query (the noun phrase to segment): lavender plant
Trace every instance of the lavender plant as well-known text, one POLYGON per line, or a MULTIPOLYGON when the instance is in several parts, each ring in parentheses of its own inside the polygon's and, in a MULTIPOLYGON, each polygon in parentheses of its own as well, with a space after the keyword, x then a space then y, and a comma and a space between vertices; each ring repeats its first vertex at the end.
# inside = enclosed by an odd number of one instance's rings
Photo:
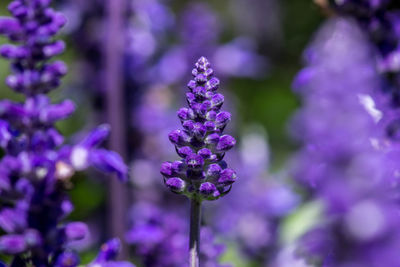
MULTIPOLYGON (((123 181, 127 181, 127 168, 118 154, 98 147, 108 136, 110 129, 104 125, 97 127, 80 142, 74 145, 65 145, 63 136, 58 131, 55 124, 73 114, 75 107, 72 101, 67 100, 54 105, 46 94, 58 87, 61 77, 67 73, 67 67, 62 61, 50 61, 53 57, 62 53, 65 48, 64 42, 53 38, 66 22, 65 16, 50 7, 51 0, 15 0, 10 3, 8 8, 13 17, 0 17, 0 32, 14 43, 1 46, 0 55, 9 60, 12 72, 7 78, 6 83, 10 88, 24 96, 23 103, 6 100, 0 101, 0 119, 1 131, 0 142, 5 154, 0 161, 0 226, 3 232, 0 238, 0 252, 13 256, 11 266, 78 266, 79 258, 68 244, 72 241, 82 239, 88 232, 87 226, 80 222, 66 222, 65 218, 72 212, 73 206, 68 197, 67 190, 70 186, 71 178, 76 171, 81 171, 92 166, 106 173, 115 173, 123 181)), ((133 266, 128 263, 112 262, 118 252, 118 241, 114 240, 103 246, 102 250, 92 266, 133 266)))
POLYGON ((382 75, 384 79, 381 89, 387 96, 376 103, 382 109, 385 118, 380 122, 386 129, 386 133, 391 142, 397 142, 398 120, 400 114, 399 110, 400 104, 400 85, 399 81, 400 69, 399 59, 400 51, 400 32, 399 27, 400 17, 398 1, 390 0, 380 0, 376 1, 370 0, 365 0, 361 1, 355 0, 347 0, 343 1, 328 1, 327 5, 337 14, 343 16, 349 16, 355 19, 368 36, 371 43, 377 51, 376 55, 377 59, 377 68, 382 75))
POLYGON ((379 121, 382 117, 382 112, 376 109, 374 100, 380 93, 381 78, 376 68, 374 60, 374 50, 363 33, 353 20, 341 18, 329 21, 318 34, 315 41, 306 52, 307 68, 301 72, 297 79, 296 84, 304 102, 304 106, 297 115, 294 128, 304 145, 295 160, 294 176, 308 189, 314 200, 322 205, 320 217, 316 220, 317 224, 300 239, 299 250, 315 266, 396 266, 400 264, 397 254, 400 243, 398 227, 399 220, 396 187, 388 166, 387 153, 388 148, 379 121))
POLYGON ((236 142, 234 138, 229 135, 222 135, 223 130, 232 117, 229 113, 221 110, 224 99, 223 95, 216 92, 219 86, 219 80, 213 76, 213 69, 206 58, 201 57, 197 62, 192 72, 194 79, 187 84, 190 91, 186 95, 189 107, 180 109, 178 115, 184 129, 172 131, 169 135, 169 139, 175 145, 178 155, 183 159, 175 162, 164 162, 161 167, 161 173, 164 177, 165 183, 173 192, 185 195, 191 200, 190 239, 190 266, 194 267, 199 266, 199 241, 201 201, 206 200, 215 200, 227 194, 236 178, 236 173, 231 169, 227 168, 227 164, 223 159, 225 152, 232 148, 236 142))

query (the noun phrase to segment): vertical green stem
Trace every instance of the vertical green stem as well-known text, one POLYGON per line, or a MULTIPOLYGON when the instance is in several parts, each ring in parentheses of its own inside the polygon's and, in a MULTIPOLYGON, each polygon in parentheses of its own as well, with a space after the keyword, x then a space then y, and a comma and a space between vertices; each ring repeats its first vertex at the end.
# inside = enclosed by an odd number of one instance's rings
POLYGON ((191 199, 190 223, 190 230, 189 253, 189 257, 190 267, 199 267, 200 247, 200 231, 201 209, 201 202, 195 199, 191 199))

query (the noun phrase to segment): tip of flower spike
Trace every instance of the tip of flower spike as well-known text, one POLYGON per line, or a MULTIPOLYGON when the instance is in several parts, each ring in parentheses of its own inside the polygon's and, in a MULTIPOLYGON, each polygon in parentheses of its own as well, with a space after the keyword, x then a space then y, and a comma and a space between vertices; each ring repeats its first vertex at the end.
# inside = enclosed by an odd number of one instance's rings
POLYGON ((210 67, 211 65, 207 58, 206 58, 203 56, 198 59, 198 60, 195 64, 195 69, 194 69, 192 74, 196 77, 197 75, 197 78, 203 78, 199 80, 201 81, 206 79, 206 76, 210 76, 212 74, 212 70, 210 67), (209 69, 210 73, 205 73, 205 77, 203 74, 198 75, 199 73, 200 72, 204 72, 209 69))
POLYGON ((207 58, 203 56, 199 58, 197 62, 197 64, 201 65, 202 66, 207 66, 205 65, 209 64, 209 62, 207 58))

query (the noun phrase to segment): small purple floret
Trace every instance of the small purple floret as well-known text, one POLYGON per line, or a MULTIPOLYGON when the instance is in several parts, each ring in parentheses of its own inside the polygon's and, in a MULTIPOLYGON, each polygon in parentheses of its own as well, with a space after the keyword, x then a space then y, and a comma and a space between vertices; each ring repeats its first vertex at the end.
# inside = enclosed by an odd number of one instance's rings
POLYGON ((172 191, 177 192, 182 192, 185 188, 185 183, 182 179, 175 177, 176 178, 171 178, 169 179, 165 182, 166 186, 170 188, 172 191))

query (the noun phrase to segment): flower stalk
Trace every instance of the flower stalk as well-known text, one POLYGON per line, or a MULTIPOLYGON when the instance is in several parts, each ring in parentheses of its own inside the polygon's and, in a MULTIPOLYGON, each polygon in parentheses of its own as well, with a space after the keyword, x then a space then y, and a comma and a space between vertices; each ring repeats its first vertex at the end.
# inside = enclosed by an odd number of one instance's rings
POLYGON ((189 257, 190 267, 199 267, 200 244, 200 238, 201 216, 201 201, 200 201, 196 199, 191 199, 190 222, 190 228, 189 253, 189 257))
MULTIPOLYGON (((123 27, 123 12, 125 0, 107 0, 108 14, 108 32, 105 44, 105 58, 106 78, 107 112, 107 118, 113 131, 110 137, 110 147, 124 157, 126 154, 126 129, 124 119, 126 117, 124 105, 124 101, 123 82, 121 78, 122 68, 122 59, 123 27)), ((110 213, 109 220, 109 235, 117 237, 124 241, 125 220, 125 216, 128 205, 128 195, 126 191, 126 187, 113 179, 109 183, 109 192, 110 196, 108 205, 110 213)), ((128 253, 124 244, 121 253, 119 254, 121 258, 127 258, 128 253)))

